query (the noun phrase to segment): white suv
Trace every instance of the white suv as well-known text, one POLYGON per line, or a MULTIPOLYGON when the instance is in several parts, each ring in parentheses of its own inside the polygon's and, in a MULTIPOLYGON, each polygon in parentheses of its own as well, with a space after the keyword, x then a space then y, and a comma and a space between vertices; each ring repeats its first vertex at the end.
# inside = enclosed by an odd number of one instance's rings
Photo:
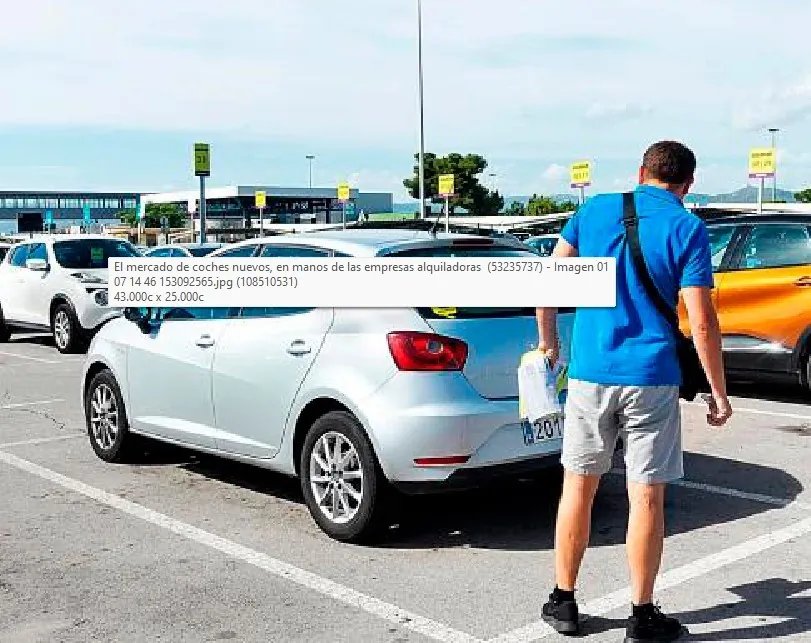
POLYGON ((129 242, 112 237, 95 235, 65 236, 40 236, 13 246, 0 265, 0 341, 7 341, 12 333, 46 329, 52 332, 58 350, 63 353, 82 351, 88 340, 104 323, 120 314, 120 309, 108 308, 107 283, 108 258, 140 256, 129 242))

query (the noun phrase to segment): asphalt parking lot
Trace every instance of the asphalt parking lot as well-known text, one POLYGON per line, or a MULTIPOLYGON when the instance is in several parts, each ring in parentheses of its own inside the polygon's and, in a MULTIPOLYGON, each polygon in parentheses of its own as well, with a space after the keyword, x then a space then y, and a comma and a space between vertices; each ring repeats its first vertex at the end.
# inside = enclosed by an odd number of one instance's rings
MULTIPOLYGON (((45 338, 24 337, 0 347, 0 641, 477 641, 522 642, 557 637, 538 620, 551 581, 553 520, 559 488, 555 474, 460 494, 404 502, 401 522, 384 545, 365 547, 340 544, 326 538, 311 520, 293 480, 223 460, 155 446, 135 465, 108 465, 97 459, 86 440, 78 393, 82 356, 61 356, 45 338)), ((658 597, 663 607, 689 624, 693 641, 811 641, 811 405, 800 392, 749 386, 736 389, 736 416, 724 431, 707 428, 700 406, 684 405, 687 479, 668 491, 668 539, 658 597)), ((587 641, 620 641, 629 602, 623 545, 626 501, 619 459, 617 471, 605 479, 597 500, 592 542, 578 592, 586 622, 587 641)))

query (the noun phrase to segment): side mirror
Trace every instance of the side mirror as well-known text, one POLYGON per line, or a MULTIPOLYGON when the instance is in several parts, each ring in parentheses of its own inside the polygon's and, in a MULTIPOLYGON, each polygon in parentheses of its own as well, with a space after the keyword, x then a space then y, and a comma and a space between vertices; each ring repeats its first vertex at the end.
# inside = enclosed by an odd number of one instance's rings
POLYGON ((151 329, 151 314, 152 310, 149 308, 125 308, 123 312, 124 318, 133 323, 136 324, 143 333, 149 333, 151 329))
POLYGON ((28 259, 26 262, 26 268, 33 271, 44 272, 48 272, 49 268, 47 261, 43 259, 28 259))

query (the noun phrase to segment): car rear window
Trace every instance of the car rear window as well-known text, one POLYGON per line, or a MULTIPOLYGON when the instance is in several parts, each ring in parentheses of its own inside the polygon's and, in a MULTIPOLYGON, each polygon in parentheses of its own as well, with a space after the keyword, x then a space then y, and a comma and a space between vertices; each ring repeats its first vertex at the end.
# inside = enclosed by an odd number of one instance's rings
POLYGON ((451 246, 441 246, 411 249, 391 253, 386 256, 392 257, 458 258, 495 257, 509 257, 533 259, 538 257, 533 251, 494 245, 481 245, 472 243, 468 245, 462 244, 451 246))
MULTIPOLYGON (((387 256, 396 257, 456 258, 497 257, 510 257, 530 259, 537 259, 537 254, 529 250, 493 245, 480 244, 474 241, 467 245, 463 242, 458 245, 450 246, 440 246, 405 250, 392 253, 387 256)), ((477 319, 519 317, 534 317, 537 310, 533 307, 437 307, 435 308, 417 308, 417 312, 425 319, 477 319)), ((572 312, 569 310, 561 310, 561 312, 572 312)))
POLYGON ((455 307, 438 307, 436 308, 416 308, 417 312, 425 319, 473 319, 519 317, 534 317, 536 313, 536 308, 477 308, 455 307))
POLYGON ((191 256, 196 258, 203 257, 207 256, 213 252, 218 249, 218 246, 201 247, 197 246, 192 246, 186 248, 191 255, 191 256))

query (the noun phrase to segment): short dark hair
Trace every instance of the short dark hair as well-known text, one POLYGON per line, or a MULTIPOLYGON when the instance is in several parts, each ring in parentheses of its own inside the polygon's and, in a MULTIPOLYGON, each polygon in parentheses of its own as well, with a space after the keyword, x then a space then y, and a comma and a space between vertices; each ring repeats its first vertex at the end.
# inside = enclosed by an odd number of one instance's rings
POLYGON ((647 171, 650 177, 667 184, 674 185, 683 184, 687 182, 693 177, 697 163, 695 155, 691 150, 681 143, 673 141, 660 141, 650 146, 645 153, 643 159, 643 166, 647 171))

